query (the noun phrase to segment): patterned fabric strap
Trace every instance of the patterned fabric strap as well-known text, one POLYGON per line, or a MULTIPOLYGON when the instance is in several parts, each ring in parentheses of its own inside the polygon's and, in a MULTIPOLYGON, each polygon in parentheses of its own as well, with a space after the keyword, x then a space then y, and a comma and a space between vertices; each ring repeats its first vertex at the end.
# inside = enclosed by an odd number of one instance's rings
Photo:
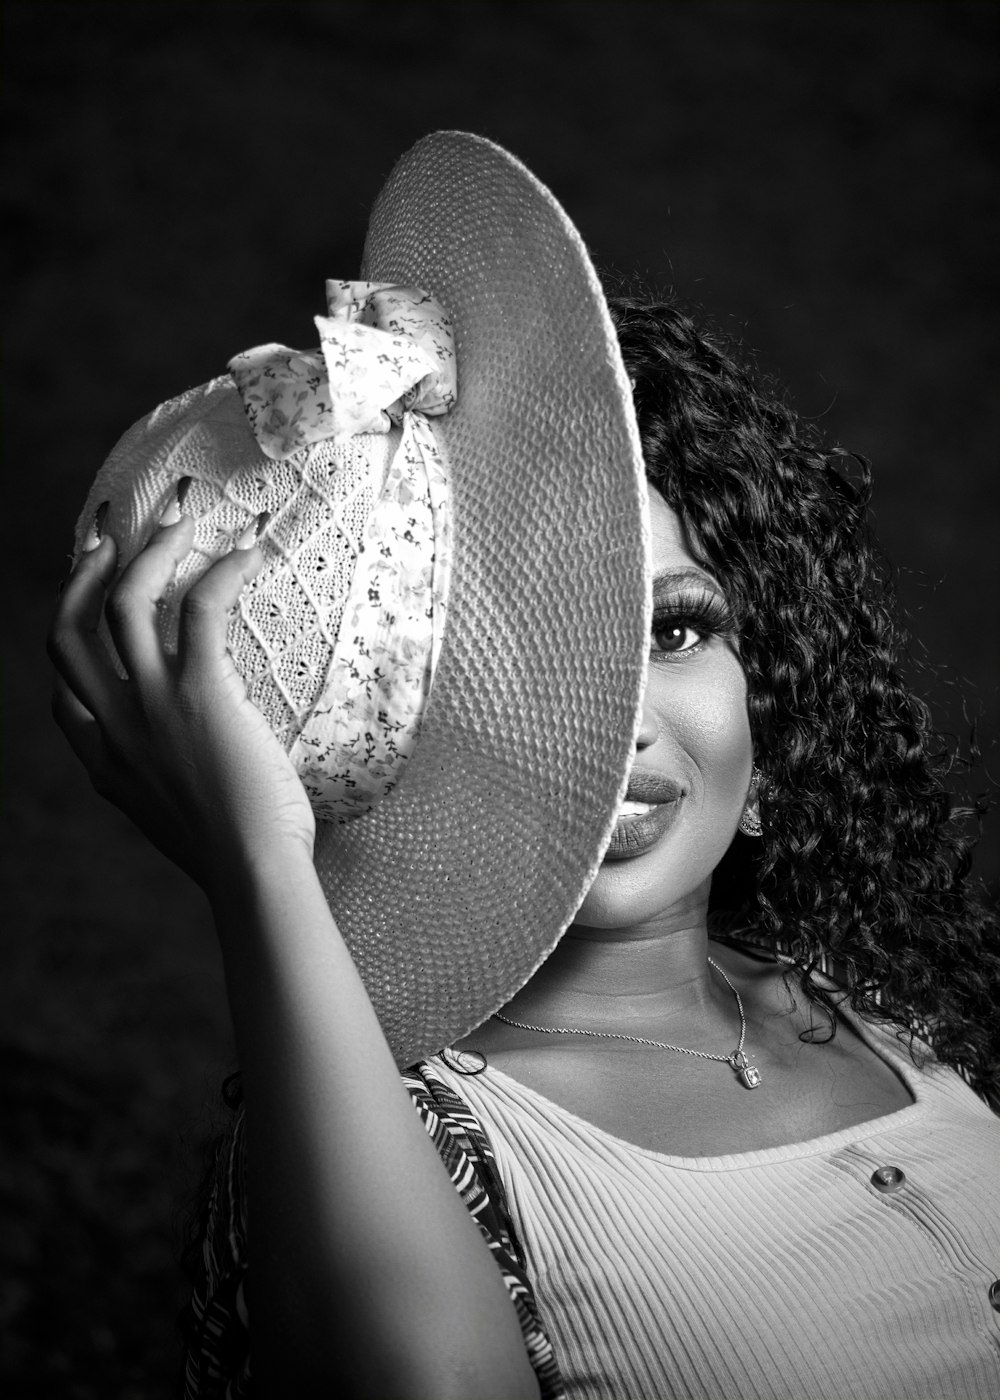
POLYGON ((424 1061, 403 1075, 403 1081, 453 1183, 479 1227, 501 1271, 520 1325, 525 1346, 539 1384, 541 1400, 566 1400, 551 1343, 541 1321, 534 1293, 527 1277, 525 1260, 509 1213, 505 1193, 485 1129, 469 1106, 445 1084, 430 1062, 424 1061))
MULTIPOLYGON (((185 1326, 188 1340, 184 1400, 242 1400, 252 1394, 249 1352, 250 1327, 247 1303, 247 1214, 244 1113, 236 1112, 227 1140, 217 1156, 215 1178, 203 1232, 201 1270, 193 1291, 185 1326)), ((422 1062, 403 1075, 403 1083, 455 1186, 479 1228, 503 1276, 522 1331, 525 1346, 539 1383, 541 1400, 566 1400, 550 1341, 543 1328, 486 1132, 470 1108, 448 1088, 429 1062, 422 1062)))

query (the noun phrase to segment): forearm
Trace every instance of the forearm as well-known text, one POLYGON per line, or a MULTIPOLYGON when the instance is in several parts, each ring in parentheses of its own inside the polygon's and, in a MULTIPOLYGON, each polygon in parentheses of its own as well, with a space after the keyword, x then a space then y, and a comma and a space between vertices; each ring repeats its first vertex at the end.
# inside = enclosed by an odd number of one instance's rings
POLYGON ((248 860, 226 874, 225 893, 213 897, 246 1096, 249 1166, 253 1363, 257 1384, 288 1385, 290 1357, 302 1382, 336 1384, 336 1394, 434 1400, 537 1396, 537 1387, 502 1279, 409 1100, 368 998, 302 846, 248 860))

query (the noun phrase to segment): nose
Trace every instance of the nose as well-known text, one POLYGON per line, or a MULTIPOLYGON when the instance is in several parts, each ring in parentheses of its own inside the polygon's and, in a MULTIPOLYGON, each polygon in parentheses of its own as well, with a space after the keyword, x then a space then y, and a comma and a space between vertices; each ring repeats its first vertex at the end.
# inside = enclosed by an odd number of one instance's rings
POLYGON ((636 749, 640 752, 654 743, 658 737, 659 730, 655 714, 648 701, 644 699, 642 709, 640 725, 636 740, 636 749))

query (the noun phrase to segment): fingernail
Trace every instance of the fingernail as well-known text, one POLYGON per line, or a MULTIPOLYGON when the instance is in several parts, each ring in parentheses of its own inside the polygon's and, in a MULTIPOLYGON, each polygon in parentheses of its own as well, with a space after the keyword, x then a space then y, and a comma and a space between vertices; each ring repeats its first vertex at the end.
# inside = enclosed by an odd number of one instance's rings
POLYGON ((185 502, 193 480, 191 476, 184 476, 178 480, 176 488, 176 500, 179 510, 183 512, 185 502))
POLYGON ((193 479, 189 475, 179 479, 175 487, 174 493, 159 520, 159 527, 165 527, 172 526, 181 520, 183 513, 183 506, 193 479))
POLYGON ((259 514, 253 524, 247 527, 234 544, 233 549, 248 549, 258 543, 271 517, 271 512, 264 511, 259 514))
POLYGON ((100 545, 103 535, 103 531, 109 509, 110 501, 104 501, 97 507, 91 527, 82 547, 82 552, 90 552, 100 545))

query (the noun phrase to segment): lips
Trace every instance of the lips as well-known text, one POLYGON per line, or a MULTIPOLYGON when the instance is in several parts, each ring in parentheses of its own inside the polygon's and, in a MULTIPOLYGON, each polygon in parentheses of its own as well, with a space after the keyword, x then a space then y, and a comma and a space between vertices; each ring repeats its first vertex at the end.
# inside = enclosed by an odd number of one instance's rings
POLYGON ((679 784, 665 777, 648 773, 633 772, 613 835, 604 856, 604 861, 617 861, 635 858, 652 848, 673 824, 679 813, 684 791, 679 784))
POLYGON ((658 804, 675 802, 683 796, 683 789, 679 783, 660 775, 633 771, 630 777, 626 794, 626 801, 651 804, 658 804))

